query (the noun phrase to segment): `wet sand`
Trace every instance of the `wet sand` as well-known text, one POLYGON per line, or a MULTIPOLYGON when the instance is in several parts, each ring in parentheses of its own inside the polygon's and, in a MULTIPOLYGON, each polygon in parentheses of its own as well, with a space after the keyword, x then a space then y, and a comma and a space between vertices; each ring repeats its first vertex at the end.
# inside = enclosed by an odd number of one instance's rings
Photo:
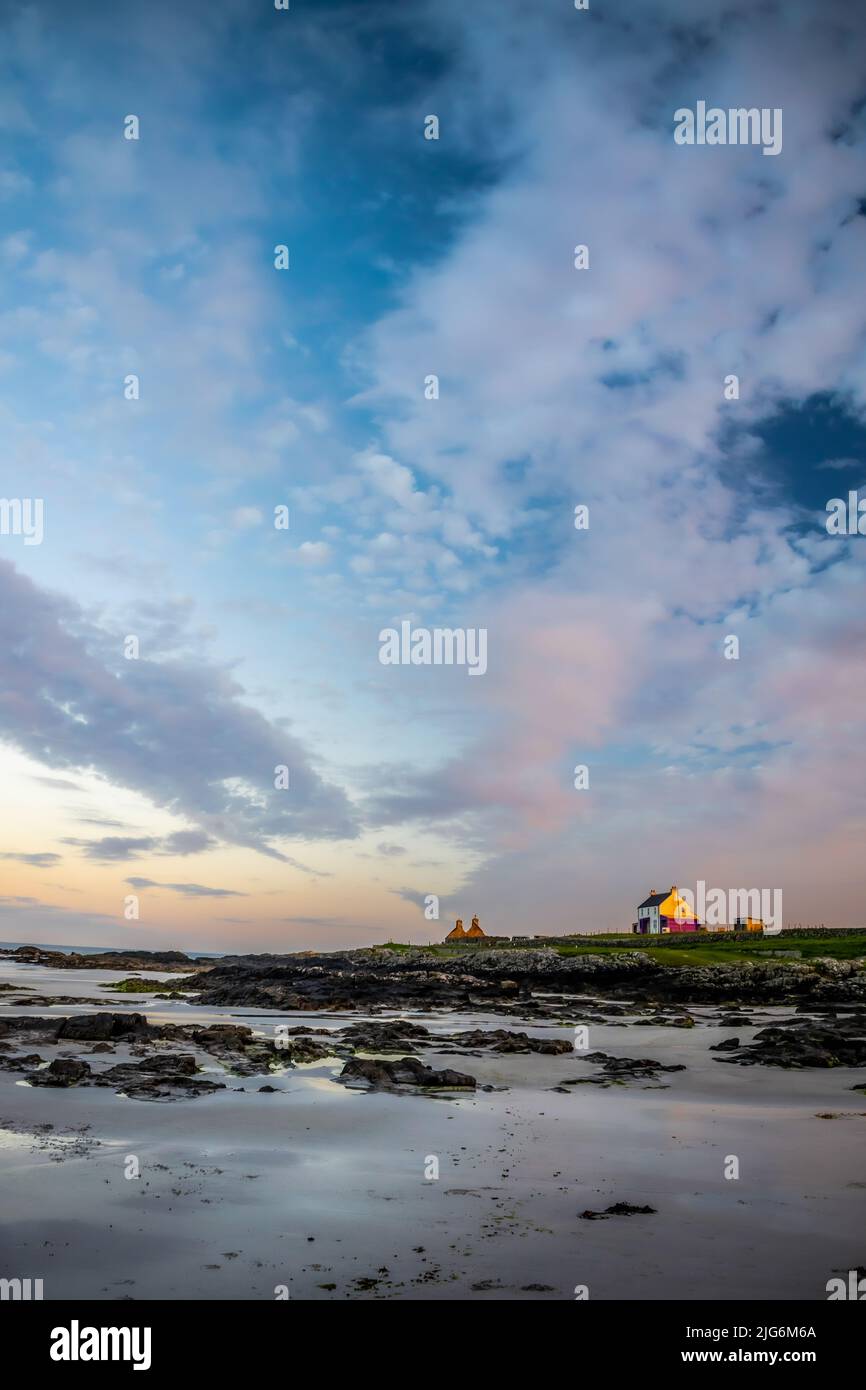
MULTIPOLYGON (((230 1077, 211 1061, 208 1070, 228 1088, 212 1095, 162 1104, 132 1100, 108 1090, 29 1087, 17 1074, 0 1070, 0 1180, 4 1196, 0 1276, 43 1278, 45 1299, 272 1299, 282 1285, 293 1299, 573 1299, 577 1285, 587 1285, 590 1299, 825 1299, 827 1279, 866 1262, 866 1097, 849 1089, 864 1080, 862 1069, 794 1071, 719 1063, 709 1046, 733 1034, 748 1042, 757 1029, 715 1025, 690 1028, 589 1025, 590 1049, 686 1065, 687 1070, 606 1088, 580 1084, 564 1095, 549 1088, 597 1070, 576 1055, 447 1057, 423 1048, 415 1054, 434 1067, 452 1066, 502 1090, 444 1097, 352 1091, 334 1079, 344 1065, 339 1057, 257 1077, 230 1077), (587 1221, 579 1215, 619 1202, 653 1206, 657 1213, 587 1221), (728 1155, 739 1158, 739 1180, 723 1177, 728 1155), (140 1178, 124 1177, 130 1154, 140 1163, 140 1178), (425 1178, 436 1158, 439 1179, 425 1178)), ((103 997, 103 1009, 141 1011, 154 1023, 242 1022, 272 1037, 275 1023, 336 1028, 361 1016, 210 1008, 100 990, 118 976, 106 971, 53 971, 1 961, 0 979, 34 994, 103 997)), ((402 1013, 438 1033, 501 1027, 570 1040, 571 1028, 529 1025, 493 1014, 402 1013)), ((0 1014, 54 1012, 17 1006, 15 993, 0 995, 0 1014)), ((789 1009, 750 1010, 761 1025, 791 1016, 789 1009)), ((691 1008, 700 1025, 719 1009, 691 1008)), ((159 975, 154 990, 171 988, 171 975, 159 975)), ((131 1055, 119 1044, 111 1064, 131 1055)), ((55 1008, 60 1016, 80 1011, 68 1004, 55 1008)))

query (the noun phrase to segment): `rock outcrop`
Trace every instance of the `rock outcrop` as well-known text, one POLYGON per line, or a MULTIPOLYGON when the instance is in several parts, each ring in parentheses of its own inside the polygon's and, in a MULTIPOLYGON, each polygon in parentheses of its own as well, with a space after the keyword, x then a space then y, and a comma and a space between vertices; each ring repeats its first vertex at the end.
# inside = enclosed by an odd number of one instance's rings
POLYGON ((449 1069, 437 1071, 410 1057, 404 1057, 397 1060, 354 1058, 346 1063, 339 1077, 345 1084, 366 1089, 391 1090, 409 1087, 431 1090, 474 1090, 477 1084, 474 1077, 449 1069))

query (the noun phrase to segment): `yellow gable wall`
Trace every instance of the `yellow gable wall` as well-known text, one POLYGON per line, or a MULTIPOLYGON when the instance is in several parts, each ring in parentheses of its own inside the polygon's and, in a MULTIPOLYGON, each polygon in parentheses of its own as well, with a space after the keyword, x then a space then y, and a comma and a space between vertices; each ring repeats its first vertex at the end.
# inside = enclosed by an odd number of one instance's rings
POLYGON ((659 915, 677 919, 690 918, 695 915, 689 904, 677 893, 671 892, 659 906, 659 915))

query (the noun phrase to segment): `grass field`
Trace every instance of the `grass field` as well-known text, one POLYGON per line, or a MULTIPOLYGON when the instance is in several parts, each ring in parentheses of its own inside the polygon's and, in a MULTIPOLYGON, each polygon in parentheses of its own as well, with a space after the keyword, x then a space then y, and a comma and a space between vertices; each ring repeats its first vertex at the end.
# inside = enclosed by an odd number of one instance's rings
MULTIPOLYGON (((809 937, 780 935, 766 938, 758 936, 751 940, 709 940, 693 946, 669 945, 669 938, 655 942, 632 936, 608 937, 587 937, 585 942, 575 942, 573 938, 551 947, 564 956, 595 955, 639 949, 660 962, 669 965, 707 965, 748 961, 767 962, 799 959, 805 963, 821 956, 841 960, 866 959, 866 935, 841 932, 834 936, 809 937)), ((448 959, 470 956, 489 947, 434 944, 421 948, 440 958, 448 959)), ((411 944, 387 942, 384 948, 398 952, 420 948, 411 944)), ((511 949, 538 949, 541 943, 512 945, 511 949)))

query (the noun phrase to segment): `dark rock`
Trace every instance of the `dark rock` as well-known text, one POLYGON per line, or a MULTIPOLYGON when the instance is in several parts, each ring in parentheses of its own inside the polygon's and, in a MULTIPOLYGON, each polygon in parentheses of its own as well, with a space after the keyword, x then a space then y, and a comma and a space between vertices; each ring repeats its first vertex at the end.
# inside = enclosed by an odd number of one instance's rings
POLYGON ((618 1202, 601 1211, 586 1210, 580 1214, 580 1219, 593 1220, 606 1219, 611 1216, 622 1215, 647 1214, 657 1214, 657 1210, 649 1206, 639 1206, 624 1202, 618 1202))
POLYGON ((613 1076, 651 1077, 658 1072, 675 1072, 687 1069, 683 1064, 663 1064, 650 1058, 619 1058, 600 1052, 583 1054, 575 1053, 575 1059, 601 1065, 603 1072, 613 1076))
POLYGON ((200 989, 202 1000, 216 1004, 311 1009, 406 1007, 423 1000, 427 1006, 512 1008, 550 1018, 557 1006, 553 996, 557 990, 583 997, 588 988, 602 994, 625 993, 633 1000, 674 1004, 692 1002, 729 1003, 741 1010, 747 1002, 809 1001, 815 1003, 866 1002, 866 971, 845 962, 839 970, 798 961, 718 963, 706 966, 664 966, 662 952, 653 954, 639 949, 565 956, 547 946, 536 949, 483 948, 444 960, 420 949, 396 953, 379 947, 317 955, 226 957, 205 973, 178 982, 178 988, 200 989), (533 989, 544 990, 544 1000, 529 998, 533 989), (513 984, 519 985, 519 999, 513 993, 513 984))
POLYGON ((378 1022, 365 1022, 349 1025, 340 1029, 340 1035, 357 1048, 365 1050, 386 1052, 390 1050, 400 1051, 413 1042, 423 1040, 426 1044, 433 1039, 427 1027, 404 1020, 378 1022))
POLYGON ((18 1016, 7 1015, 0 1017, 0 1038, 18 1033, 32 1033, 41 1034, 48 1038, 55 1037, 60 1019, 48 1017, 31 1015, 18 1016))
POLYGON ((788 1069, 813 1068, 829 1068, 839 1066, 857 1066, 866 1062, 866 1018, 857 1015, 824 1022, 802 1019, 786 1027, 768 1027, 757 1032, 752 1042, 739 1049, 736 1055, 715 1060, 744 1065, 776 1066, 788 1069))
POLYGON ((367 1022, 347 1026, 340 1030, 340 1036, 357 1048, 376 1052, 403 1051, 408 1047, 427 1048, 440 1053, 457 1049, 486 1049, 502 1053, 539 1053, 553 1055, 569 1053, 574 1049, 572 1043, 566 1040, 531 1037, 524 1032, 513 1032, 501 1029, 468 1031, 451 1034, 433 1034, 424 1026, 403 1020, 380 1022, 367 1022))
POLYGON ((158 1057, 146 1058, 136 1063, 121 1063, 93 1076, 92 1085, 117 1089, 133 1099, 152 1101, 160 1101, 193 1098, 225 1088, 223 1084, 194 1076, 197 1068, 194 1056, 182 1054, 165 1054, 158 1057))
POLYGON ((66 1006, 91 1006, 102 1007, 105 1001, 100 999, 81 996, 49 995, 29 995, 25 997, 19 997, 14 1001, 16 1005, 31 1008, 66 1006))
POLYGON ((24 1055, 0 1056, 0 1067, 6 1070, 15 1071, 27 1071, 36 1066, 44 1065, 45 1059, 38 1054, 33 1053, 24 1055))
POLYGON ((477 1030, 455 1034, 450 1040, 465 1047, 478 1048, 488 1048, 495 1052, 506 1054, 519 1054, 536 1053, 548 1055, 572 1054, 574 1045, 568 1040, 532 1037, 523 1032, 514 1032, 498 1029, 496 1030, 477 1030))
POLYGON ((163 1054, 136 1062, 121 1063, 100 1072, 93 1072, 88 1063, 77 1058, 57 1059, 44 1071, 31 1072, 27 1078, 33 1086, 86 1086, 111 1087, 134 1099, 155 1101, 184 1099, 211 1093, 225 1087, 220 1083, 196 1077, 197 1065, 194 1056, 181 1054, 163 1054))
POLYGON ((71 1058, 67 1059, 56 1059, 43 1071, 32 1073, 28 1078, 32 1085, 55 1087, 65 1087, 77 1085, 91 1075, 91 1069, 87 1063, 79 1059, 71 1058))
POLYGON ((353 1058, 346 1062, 339 1078, 347 1084, 355 1084, 368 1089, 393 1089, 402 1086, 409 1086, 430 1089, 475 1089, 476 1078, 450 1069, 435 1071, 414 1058, 404 1057, 398 1060, 353 1058))
POLYGON ((101 1012, 96 1014, 74 1016, 62 1020, 56 1034, 57 1038, 67 1040, 100 1041, 122 1037, 147 1029, 147 1018, 139 1013, 119 1013, 101 1012))
POLYGON ((231 1024, 217 1024, 204 1027, 196 1027, 190 1032, 196 1043, 207 1050, 227 1048, 234 1051, 241 1051, 253 1038, 253 1030, 245 1025, 231 1024))

